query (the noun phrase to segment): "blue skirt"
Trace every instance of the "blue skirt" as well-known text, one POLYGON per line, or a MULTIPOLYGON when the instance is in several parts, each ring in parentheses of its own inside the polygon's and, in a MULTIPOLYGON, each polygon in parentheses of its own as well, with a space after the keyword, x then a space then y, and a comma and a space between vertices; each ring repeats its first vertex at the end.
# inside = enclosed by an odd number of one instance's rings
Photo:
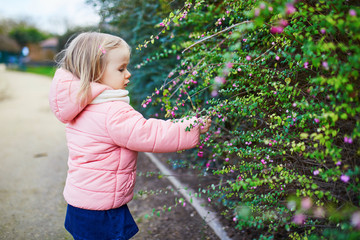
POLYGON ((119 208, 101 211, 81 209, 70 205, 68 205, 65 221, 65 229, 71 233, 75 240, 127 240, 134 236, 139 230, 129 210, 127 205, 124 205, 119 208))

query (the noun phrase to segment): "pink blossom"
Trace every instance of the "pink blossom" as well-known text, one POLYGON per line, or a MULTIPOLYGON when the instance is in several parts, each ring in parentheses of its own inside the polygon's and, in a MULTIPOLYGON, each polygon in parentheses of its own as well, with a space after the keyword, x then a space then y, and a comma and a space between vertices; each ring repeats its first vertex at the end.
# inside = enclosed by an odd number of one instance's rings
POLYGON ((242 40, 245 42, 248 40, 245 38, 242 40))
POLYGON ((321 207, 317 207, 314 211, 314 216, 317 218, 324 218, 325 216, 325 210, 321 207))
POLYGON ((341 181, 342 181, 346 183, 350 180, 350 177, 346 175, 343 175, 340 177, 341 181))
POLYGON ((290 211, 294 211, 296 208, 296 201, 292 200, 291 200, 287 203, 287 207, 290 211))
POLYGON ((207 163, 206 166, 208 169, 210 167, 210 163, 207 163))
POLYGON ((236 216, 235 218, 234 216, 233 221, 236 222, 237 220, 236 216))
POLYGON ((261 161, 262 164, 266 165, 267 163, 263 158, 261 161))
POLYGON ((346 135, 344 138, 344 142, 347 143, 352 144, 353 142, 352 138, 350 137, 346 137, 346 135))
POLYGON ((275 57, 276 60, 279 60, 280 58, 277 54, 275 57))
POLYGON ((269 6, 268 9, 271 13, 273 11, 273 7, 269 6))
POLYGON ((283 19, 282 18, 279 22, 279 24, 283 27, 289 26, 288 25, 288 21, 283 19))
POLYGON ((221 77, 217 76, 216 78, 215 76, 215 82, 222 84, 224 84, 226 81, 227 80, 223 77, 221 77))
POLYGON ((240 68, 238 68, 237 71, 239 72, 243 69, 240 68))
POLYGON ((218 91, 216 90, 212 90, 211 95, 213 97, 217 96, 218 95, 218 91))
POLYGON ((228 162, 229 160, 229 158, 225 158, 225 161, 228 162))
POLYGON ((238 180, 241 181, 242 179, 241 175, 240 177, 239 175, 238 180))
POLYGON ((250 61, 251 60, 251 56, 247 55, 249 56, 246 56, 246 60, 250 61))
POLYGON ((282 33, 284 29, 282 28, 284 27, 278 26, 273 26, 272 28, 271 26, 270 32, 273 34, 282 33))
POLYGON ((320 120, 316 118, 313 120, 317 123, 319 123, 320 120))
POLYGON ((340 161, 336 162, 336 166, 340 166, 342 163, 343 162, 340 161))
POLYGON ((162 22, 161 21, 160 26, 164 27, 162 26, 164 26, 166 25, 162 22))
POLYGON ((203 152, 201 151, 199 151, 198 154, 199 157, 203 157, 203 152))
POLYGON ((289 15, 294 13, 295 11, 296 13, 296 9, 293 4, 289 3, 286 5, 286 11, 285 9, 286 14, 288 14, 289 15))
POLYGON ((315 176, 319 174, 319 170, 314 170, 313 172, 313 176, 314 174, 315 176))
POLYGON ((160 93, 159 90, 156 90, 155 94, 156 93, 158 95, 160 93))
POLYGON ((322 61, 322 65, 327 71, 329 68, 328 63, 325 61, 323 63, 322 61))
POLYGON ((211 202, 211 200, 212 199, 208 198, 208 202, 211 202))
POLYGON ((193 71, 192 75, 195 75, 193 76, 197 75, 198 72, 197 71, 193 71))
POLYGON ((349 15, 352 16, 356 16, 356 11, 354 9, 350 9, 349 11, 349 15))
POLYGON ((300 213, 301 214, 297 214, 293 217, 292 222, 296 224, 301 225, 305 223, 306 217, 305 215, 300 213))
POLYGON ((360 228, 360 211, 356 211, 358 212, 353 213, 351 219, 351 223, 355 228, 359 230, 360 228))
POLYGON ((326 29, 325 28, 321 28, 320 31, 323 35, 324 34, 326 33, 326 29))
POLYGON ((307 70, 309 63, 307 62, 304 63, 304 68, 306 68, 307 70))
POLYGON ((227 69, 228 68, 232 68, 233 67, 233 63, 230 63, 230 62, 226 64, 227 69))
POLYGON ((260 9, 259 8, 255 8, 254 13, 255 16, 259 16, 260 14, 260 9))
POLYGON ((312 204, 312 200, 308 197, 304 198, 301 200, 301 208, 306 211, 307 210, 311 208, 312 204))

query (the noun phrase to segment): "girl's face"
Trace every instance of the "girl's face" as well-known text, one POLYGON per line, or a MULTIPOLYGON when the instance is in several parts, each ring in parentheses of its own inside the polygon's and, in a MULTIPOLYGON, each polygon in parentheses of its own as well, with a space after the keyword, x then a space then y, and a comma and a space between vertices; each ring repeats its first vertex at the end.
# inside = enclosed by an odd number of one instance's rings
POLYGON ((116 90, 120 89, 124 90, 129 82, 129 79, 131 76, 130 72, 127 69, 130 59, 130 54, 129 50, 125 47, 119 47, 106 52, 106 58, 107 64, 102 77, 100 83, 104 84, 116 90))

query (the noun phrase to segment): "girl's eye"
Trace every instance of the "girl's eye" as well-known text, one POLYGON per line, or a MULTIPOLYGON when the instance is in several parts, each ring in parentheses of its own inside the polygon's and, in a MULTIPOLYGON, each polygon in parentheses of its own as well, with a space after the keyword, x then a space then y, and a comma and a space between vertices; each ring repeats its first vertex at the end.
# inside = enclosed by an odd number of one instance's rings
POLYGON ((126 69, 119 69, 120 72, 122 72, 126 69))

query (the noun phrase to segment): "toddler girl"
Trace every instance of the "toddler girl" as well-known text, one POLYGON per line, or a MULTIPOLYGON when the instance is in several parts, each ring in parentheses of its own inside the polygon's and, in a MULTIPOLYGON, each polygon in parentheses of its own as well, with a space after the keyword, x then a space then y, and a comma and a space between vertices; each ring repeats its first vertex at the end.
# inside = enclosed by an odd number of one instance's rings
POLYGON ((130 60, 130 48, 124 40, 118 37, 107 34, 92 32, 79 34, 60 54, 62 56, 51 86, 49 100, 51 109, 59 120, 66 124, 66 134, 69 153, 68 162, 68 172, 64 192, 64 197, 68 204, 65 222, 65 228, 72 234, 75 239, 85 240, 96 239, 128 239, 137 233, 138 229, 127 207, 127 203, 132 200, 136 174, 137 152, 173 152, 193 148, 199 143, 199 134, 207 132, 211 124, 211 119, 207 120, 202 127, 198 125, 188 131, 184 130, 199 119, 182 119, 176 122, 153 119, 146 119, 129 105, 129 93, 126 89, 131 75, 127 68, 130 60))

